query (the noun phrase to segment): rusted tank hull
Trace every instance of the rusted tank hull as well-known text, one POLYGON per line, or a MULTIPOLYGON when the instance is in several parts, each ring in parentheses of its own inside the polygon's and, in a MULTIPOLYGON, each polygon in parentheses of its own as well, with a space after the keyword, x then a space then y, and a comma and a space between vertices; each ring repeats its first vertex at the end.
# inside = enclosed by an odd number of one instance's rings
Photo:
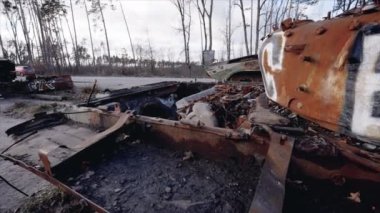
POLYGON ((267 96, 272 100, 304 117, 313 121, 328 129, 348 134, 380 145, 380 85, 378 80, 380 60, 380 49, 377 45, 380 41, 380 10, 376 8, 369 11, 364 11, 364 14, 356 14, 318 22, 306 21, 297 21, 287 20, 282 23, 282 30, 274 32, 265 41, 260 52, 259 59, 267 96))

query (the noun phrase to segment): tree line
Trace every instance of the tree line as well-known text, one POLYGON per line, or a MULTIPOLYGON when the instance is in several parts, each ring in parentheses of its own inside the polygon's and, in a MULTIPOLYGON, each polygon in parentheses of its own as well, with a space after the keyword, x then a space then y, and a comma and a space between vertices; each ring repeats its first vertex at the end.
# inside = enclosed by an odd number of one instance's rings
MULTIPOLYGON (((265 36, 278 29, 282 21, 287 18, 298 19, 306 19, 305 10, 308 6, 317 4, 320 0, 228 0, 228 14, 225 23, 225 27, 222 32, 224 39, 226 59, 230 61, 232 50, 232 38, 237 29, 241 27, 244 38, 244 43, 245 55, 258 54, 260 40, 265 36), (232 16, 231 12, 234 8, 238 9, 241 15, 241 22, 240 26, 232 26, 231 21, 232 16), (251 4, 246 5, 247 2, 251 4)), ((192 14, 190 9, 193 5, 197 9, 200 22, 202 37, 202 51, 206 53, 212 52, 213 38, 213 32, 212 19, 214 7, 214 0, 171 0, 177 9, 180 19, 181 26, 180 30, 183 35, 183 40, 185 55, 185 62, 189 64, 189 41, 191 33, 192 14)), ((336 11, 345 12, 354 8, 359 7, 372 2, 372 0, 336 0, 334 5, 331 11, 336 11)), ((202 54, 202 63, 206 59, 202 54)))
MULTIPOLYGON (((178 29, 183 39, 183 46, 184 60, 179 62, 168 56, 166 60, 158 60, 150 41, 145 45, 134 43, 131 34, 124 8, 121 1, 108 0, 1 0, 0 9, 10 27, 11 39, 3 40, 4 29, 0 29, 0 46, 4 58, 8 58, 19 64, 27 64, 47 70, 53 71, 70 70, 77 73, 84 67, 103 68, 108 69, 121 68, 135 70, 143 69, 152 72, 167 69, 173 70, 184 67, 190 71, 195 65, 190 56, 190 39, 192 35, 191 29, 195 24, 192 12, 193 8, 197 13, 201 35, 202 62, 205 62, 205 53, 213 53, 213 40, 214 36, 213 17, 215 5, 213 0, 171 0, 178 13, 180 24, 178 29), (116 8, 121 11, 132 54, 128 54, 126 48, 122 55, 111 54, 107 27, 109 23, 103 11, 116 8), (80 17, 75 17, 74 6, 85 11, 90 45, 86 45, 86 40, 82 39, 83 35, 78 34, 76 20, 80 17), (95 28, 100 28, 104 34, 104 40, 99 47, 94 46, 93 33, 95 28), (104 54, 99 54, 99 48, 106 50, 104 54), (90 21, 90 17, 96 20, 95 25, 90 21), (63 33, 64 29, 68 29, 68 33, 63 33)), ((242 29, 240 33, 244 35, 244 55, 257 54, 261 38, 274 30, 286 18, 293 18, 298 19, 305 18, 304 6, 316 4, 319 0, 228 0, 228 14, 225 21, 225 27, 222 31, 227 61, 231 58, 232 37, 236 31, 242 29), (240 11, 241 17, 241 25, 232 27, 232 10, 240 11)), ((345 11, 366 3, 364 0, 338 0, 334 9, 345 11)))

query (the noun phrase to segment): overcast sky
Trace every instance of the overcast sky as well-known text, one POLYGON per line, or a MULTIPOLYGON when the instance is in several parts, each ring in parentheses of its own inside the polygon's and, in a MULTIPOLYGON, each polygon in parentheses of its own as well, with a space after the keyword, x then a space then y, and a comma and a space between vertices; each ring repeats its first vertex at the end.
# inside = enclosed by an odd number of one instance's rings
MULTIPOLYGON (((140 44, 143 46, 147 46, 149 40, 154 49, 156 57, 163 59, 183 60, 183 38, 178 30, 180 22, 178 12, 173 4, 170 0, 121 0, 128 22, 132 38, 135 45, 140 44)), ((130 46, 126 28, 120 8, 118 0, 113 0, 114 8, 110 6, 109 0, 100 1, 108 4, 104 11, 110 43, 111 52, 114 54, 120 54, 126 51, 131 56, 130 46)), ((223 31, 228 13, 228 0, 214 0, 213 29, 213 48, 216 52, 215 56, 219 59, 223 57, 225 53, 225 46, 223 40, 223 31)), ((233 48, 232 57, 238 57, 244 55, 243 43, 244 41, 242 24, 240 10, 235 6, 232 12, 232 24, 235 29, 232 39, 233 41, 233 48)), ((201 43, 200 25, 196 8, 192 6, 192 20, 190 45, 191 59, 194 61, 200 61, 201 43)), ((85 10, 83 4, 76 4, 74 12, 77 27, 78 41, 80 44, 86 38, 86 46, 89 47, 89 35, 85 10)), ((333 0, 322 0, 317 5, 307 8, 305 13, 310 18, 318 20, 322 19, 332 8, 333 0)), ((100 42, 105 43, 104 34, 100 20, 97 27, 92 26, 94 41, 94 46, 98 47, 96 55, 105 54, 105 46, 100 49, 100 42)), ((0 30, 8 32, 4 37, 9 38, 10 28, 5 17, 0 15, 0 30)), ((244 0, 245 7, 249 8, 252 0, 244 0)), ((246 13, 248 24, 250 21, 250 14, 248 9, 246 13)), ((69 32, 67 28, 63 30, 68 40, 69 32)), ((92 22, 96 15, 91 15, 92 22)), ((72 14, 67 14, 70 19, 72 14)), ((254 4, 257 0, 253 0, 254 4)))

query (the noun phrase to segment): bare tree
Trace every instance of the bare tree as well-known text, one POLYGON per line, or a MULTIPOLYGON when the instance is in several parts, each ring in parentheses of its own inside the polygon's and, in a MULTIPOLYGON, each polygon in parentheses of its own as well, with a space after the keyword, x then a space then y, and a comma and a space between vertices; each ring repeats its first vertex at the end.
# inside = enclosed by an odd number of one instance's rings
MULTIPOLYGON (((214 3, 214 0, 206 1, 208 0, 191 0, 196 3, 195 4, 199 14, 200 18, 201 25, 203 26, 203 30, 201 28, 201 32, 203 31, 204 41, 204 47, 202 51, 202 64, 204 64, 205 63, 204 56, 203 52, 207 50, 211 51, 212 49, 213 41, 213 37, 212 32, 213 34, 212 25, 212 19, 214 3), (206 20, 207 18, 207 22, 206 24, 206 20), (207 26, 208 24, 208 28, 207 30, 207 26)), ((202 38, 202 42, 203 44, 203 40, 202 38)))
POLYGON ((33 55, 32 53, 30 41, 28 28, 27 25, 25 16, 23 6, 21 2, 21 0, 17 0, 16 3, 17 3, 17 7, 19 15, 21 21, 21 25, 23 32, 26 44, 28 55, 28 61, 29 63, 33 63, 33 55))
POLYGON ((221 32, 223 36, 224 42, 226 49, 226 54, 227 60, 229 60, 231 59, 232 49, 232 36, 237 28, 238 27, 235 27, 232 29, 230 17, 227 17, 226 20, 225 27, 221 32))
POLYGON ((260 26, 261 14, 263 7, 266 2, 266 0, 257 0, 257 9, 256 26, 256 31, 255 48, 255 54, 258 54, 259 41, 260 37, 260 26))
POLYGON ((3 40, 2 39, 1 34, 0 33, 0 46, 2 50, 3 58, 8 58, 8 52, 7 52, 6 48, 4 48, 3 40))
POLYGON ((227 51, 227 60, 230 60, 231 56, 231 48, 232 38, 231 40, 232 34, 231 28, 232 10, 232 0, 229 0, 228 17, 228 24, 226 24, 227 29, 226 32, 225 36, 227 51))
MULTIPOLYGON (((64 18, 67 26, 70 37, 71 43, 74 44, 75 43, 74 38, 72 34, 72 33, 69 23, 67 16, 64 17, 64 18)), ((75 55, 75 50, 76 52, 75 48, 73 48, 74 52, 75 55)))
POLYGON ((74 42, 75 40, 74 47, 74 51, 76 66, 77 72, 78 70, 80 65, 80 61, 79 59, 77 50, 78 48, 77 36, 75 20, 74 15, 73 9, 72 0, 70 0, 70 5, 72 21, 74 32, 74 42))
POLYGON ((253 0, 251 0, 250 9, 250 16, 251 14, 250 19, 250 53, 252 56, 253 50, 253 45, 252 47, 253 43, 253 0))
POLYGON ((203 30, 205 43, 204 46, 204 50, 212 50, 213 42, 213 40, 212 19, 214 6, 214 0, 208 0, 210 1, 204 0, 194 0, 195 2, 196 7, 201 18, 201 22, 203 26, 203 30), (206 20, 207 18, 207 22, 206 24, 206 20))
MULTIPOLYGON (((203 39, 204 34, 203 31, 204 31, 202 27, 205 26, 201 23, 203 23, 201 14, 199 13, 198 12, 200 25, 200 32, 201 44, 200 42, 201 55, 200 53, 201 64, 204 64, 203 50, 204 50, 204 37, 203 39)), ((207 45, 205 46, 206 48, 207 46, 207 45)))
POLYGON ((128 23, 125 15, 124 10, 122 6, 121 1, 119 0, 120 7, 121 9, 125 24, 126 24, 127 31, 129 38, 131 49, 133 57, 134 61, 135 60, 135 56, 134 47, 132 41, 131 35, 130 32, 128 25, 128 23))
POLYGON ((184 0, 173 0, 173 3, 177 9, 180 15, 181 23, 181 30, 183 37, 184 46, 185 58, 185 62, 189 68, 189 70, 191 66, 190 57, 190 49, 189 44, 190 38, 191 20, 190 5, 188 1, 184 0))
POLYGON ((109 44, 108 33, 105 18, 104 13, 103 11, 106 6, 106 4, 101 4, 100 0, 92 0, 92 6, 91 13, 97 14, 101 20, 103 27, 106 43, 107 53, 108 61, 108 65, 110 66, 112 65, 111 60, 110 46, 109 44))
POLYGON ((226 56, 227 60, 229 60, 231 59, 232 49, 232 36, 237 27, 232 28, 232 6, 232 0, 229 0, 228 15, 225 21, 225 28, 221 31, 223 35, 224 39, 224 43, 226 48, 226 56))
POLYGON ((243 28, 244 32, 244 36, 246 52, 246 55, 249 55, 250 54, 249 49, 248 42, 247 31, 247 27, 248 27, 246 22, 245 11, 243 0, 238 0, 240 1, 234 4, 236 5, 240 8, 242 17, 243 28))
POLYGON ((269 1, 265 0, 257 0, 257 6, 256 29, 256 35, 255 54, 257 54, 259 46, 259 41, 262 36, 260 35, 266 35, 274 30, 279 28, 281 22, 284 20, 285 16, 296 19, 305 18, 304 10, 310 5, 316 4, 320 0, 273 0, 269 1))
POLYGON ((208 36, 206 25, 206 17, 205 6, 203 6, 204 0, 200 2, 200 0, 196 0, 195 2, 197 7, 198 12, 201 18, 201 23, 203 27, 204 41, 204 46, 203 50, 207 50, 208 44, 208 36))
MULTIPOLYGON (((48 68, 51 70, 60 70, 63 62, 64 58, 62 51, 63 47, 61 38, 58 33, 60 30, 57 20, 61 18, 62 16, 66 16, 67 12, 66 9, 66 5, 65 5, 58 1, 45 1, 41 6, 40 16, 40 20, 42 24, 42 28, 45 34, 46 43, 47 49, 47 56, 51 62, 56 65, 48 68)), ((49 62, 49 66, 51 65, 49 62)))
POLYGON ((84 0, 84 3, 83 1, 85 8, 87 21, 88 27, 89 32, 90 40, 92 55, 92 65, 95 66, 95 55, 93 42, 91 26, 89 16, 90 16, 89 9, 88 11, 86 0, 84 0))
POLYGON ((100 0, 97 0, 97 3, 98 7, 101 17, 102 21, 105 34, 107 48, 108 58, 109 66, 111 66, 111 58, 109 42, 107 30, 104 16, 103 11, 103 7, 101 5, 100 0))
POLYGON ((155 64, 156 62, 154 56, 154 51, 152 46, 151 43, 149 35, 149 32, 148 35, 148 53, 149 57, 150 71, 152 71, 152 73, 155 69, 155 64))
POLYGON ((337 0, 335 5, 334 8, 335 11, 341 10, 341 11, 345 12, 351 9, 356 8, 366 3, 366 1, 360 0, 337 0))
POLYGON ((59 24, 58 23, 58 18, 54 18, 52 21, 52 24, 54 28, 53 32, 55 33, 55 43, 56 49, 57 59, 59 59, 62 66, 67 66, 67 63, 64 51, 63 42, 64 42, 62 36, 61 38, 61 33, 60 33, 62 29, 61 29, 59 24))
POLYGON ((280 24, 279 24, 283 19, 281 18, 283 13, 285 12, 282 12, 287 10, 287 5, 284 6, 284 0, 279 0, 278 7, 274 10, 276 11, 272 11, 275 13, 274 19, 274 23, 272 23, 273 27, 274 25, 276 29, 280 24))
POLYGON ((64 32, 63 34, 63 30, 62 19, 60 17, 59 21, 60 29, 62 29, 62 30, 60 30, 61 35, 63 39, 63 45, 65 49, 66 53, 63 55, 67 58, 67 62, 70 69, 72 72, 72 66, 70 60, 70 56, 67 45, 67 41, 64 32))
POLYGON ((51 64, 50 58, 49 49, 47 45, 44 27, 44 22, 42 18, 42 15, 40 5, 38 1, 34 1, 30 0, 30 4, 32 5, 35 16, 36 22, 36 30, 40 36, 40 46, 42 58, 45 65, 50 66, 51 64))
POLYGON ((136 47, 136 54, 138 62, 138 66, 140 69, 142 64, 143 58, 144 50, 142 46, 142 44, 141 46, 138 42, 135 47, 136 47))
POLYGON ((17 12, 17 7, 14 5, 9 1, 3 1, 2 3, 4 8, 3 12, 6 16, 11 27, 12 35, 13 33, 13 38, 12 42, 15 49, 15 56, 19 63, 22 63, 19 46, 18 39, 18 33, 17 24, 19 17, 18 19, 17 12))
MULTIPOLYGON (((33 34, 32 39, 34 38, 36 46, 37 54, 38 58, 37 59, 40 63, 42 58, 43 62, 45 61, 44 55, 43 44, 41 37, 41 34, 39 28, 39 23, 36 12, 35 7, 31 0, 28 1, 26 1, 26 2, 28 6, 28 12, 30 20, 31 26, 32 24, 33 34)), ((33 45, 32 47, 32 52, 33 50, 33 45)), ((30 43, 33 44, 33 42, 30 43)))
MULTIPOLYGON (((212 37, 213 39, 212 30, 212 23, 213 7, 213 0, 210 0, 210 3, 208 11, 207 8, 205 11, 208 18, 209 30, 209 46, 208 50, 212 50, 213 41, 212 37)), ((201 0, 203 1, 205 0, 201 0)), ((205 5, 204 6, 205 8, 205 5)))
MULTIPOLYGON (((305 10, 308 6, 313 5, 319 2, 321 0, 291 0, 291 7, 294 8, 295 8, 294 17, 296 19, 308 18, 307 15, 306 13, 305 15, 305 10)), ((357 0, 360 1, 362 0, 357 0)))

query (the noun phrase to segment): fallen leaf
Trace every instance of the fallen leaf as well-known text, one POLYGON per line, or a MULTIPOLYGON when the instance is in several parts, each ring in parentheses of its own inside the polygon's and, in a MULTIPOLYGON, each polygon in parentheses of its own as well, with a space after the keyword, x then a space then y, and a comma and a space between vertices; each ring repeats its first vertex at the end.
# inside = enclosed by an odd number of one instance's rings
POLYGON ((193 153, 190 151, 188 151, 184 153, 184 157, 181 159, 185 161, 186 160, 188 160, 194 157, 193 153))
POLYGON ((350 197, 349 195, 348 199, 354 201, 352 202, 360 203, 361 201, 360 196, 360 192, 353 192, 355 193, 350 193, 350 197))

